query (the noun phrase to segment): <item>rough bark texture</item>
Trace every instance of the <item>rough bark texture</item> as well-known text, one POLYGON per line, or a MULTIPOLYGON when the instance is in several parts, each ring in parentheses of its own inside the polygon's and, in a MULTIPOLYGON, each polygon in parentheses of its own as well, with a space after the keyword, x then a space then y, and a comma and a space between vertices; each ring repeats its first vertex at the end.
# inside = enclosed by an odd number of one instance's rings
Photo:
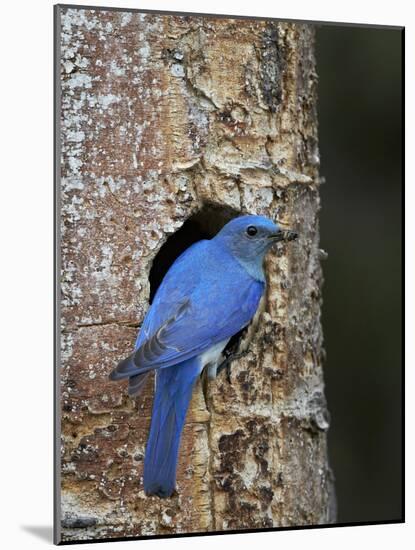
POLYGON ((62 256, 61 429, 62 440, 61 477, 61 538, 67 540, 321 524, 333 521, 332 477, 328 466, 326 436, 328 417, 323 390, 320 312, 321 280, 318 232, 319 189, 316 114, 316 80, 312 27, 300 24, 190 16, 174 16, 61 8, 59 23, 61 50, 61 252, 62 256), (271 252, 266 263, 268 282, 266 298, 249 334, 249 355, 233 364, 230 385, 222 374, 203 391, 203 383, 197 385, 184 429, 178 473, 178 494, 167 500, 144 496, 142 481, 143 457, 151 410, 153 379, 147 384, 143 397, 129 399, 125 383, 112 383, 107 378, 114 365, 132 349, 136 333, 149 304, 149 274, 153 261, 166 239, 202 208, 205 224, 221 225, 228 216, 239 212, 262 213, 300 231, 299 241, 271 252))

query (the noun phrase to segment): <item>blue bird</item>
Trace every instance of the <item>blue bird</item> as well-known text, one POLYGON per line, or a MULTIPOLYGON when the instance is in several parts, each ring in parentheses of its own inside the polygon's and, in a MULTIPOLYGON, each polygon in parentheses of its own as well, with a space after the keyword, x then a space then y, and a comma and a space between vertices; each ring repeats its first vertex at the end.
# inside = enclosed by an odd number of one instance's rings
POLYGON ((281 230, 277 224, 262 216, 244 215, 231 220, 212 239, 198 241, 183 252, 170 267, 156 292, 153 302, 146 315, 136 341, 134 352, 120 363, 109 375, 112 380, 129 379, 128 393, 135 396, 142 388, 149 372, 155 370, 155 390, 150 431, 146 448, 144 463, 144 490, 147 495, 156 495, 163 498, 171 496, 175 489, 176 481, 176 469, 181 435, 193 388, 203 369, 207 366, 210 379, 215 376, 223 351, 231 337, 249 324, 255 313, 265 288, 263 261, 266 253, 276 241, 296 239, 296 232, 281 230))

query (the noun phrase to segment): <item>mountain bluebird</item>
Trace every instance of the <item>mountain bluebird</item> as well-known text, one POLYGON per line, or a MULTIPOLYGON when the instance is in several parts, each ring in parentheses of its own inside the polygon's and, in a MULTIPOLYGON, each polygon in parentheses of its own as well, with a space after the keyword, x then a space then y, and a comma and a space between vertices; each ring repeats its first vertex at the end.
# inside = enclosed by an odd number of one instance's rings
POLYGON ((222 353, 230 338, 250 323, 256 311, 265 287, 263 264, 265 254, 276 241, 296 239, 296 232, 282 230, 270 220, 262 216, 244 215, 228 222, 216 236, 209 240, 198 241, 183 252, 170 267, 156 292, 153 302, 146 315, 136 341, 134 352, 118 364, 110 375, 111 380, 129 379, 128 393, 132 396, 140 391, 149 372, 155 370, 155 390, 150 431, 144 459, 144 490, 147 495, 171 496, 175 489, 177 463, 180 439, 193 388, 204 367, 208 367, 210 378, 223 358, 222 353))

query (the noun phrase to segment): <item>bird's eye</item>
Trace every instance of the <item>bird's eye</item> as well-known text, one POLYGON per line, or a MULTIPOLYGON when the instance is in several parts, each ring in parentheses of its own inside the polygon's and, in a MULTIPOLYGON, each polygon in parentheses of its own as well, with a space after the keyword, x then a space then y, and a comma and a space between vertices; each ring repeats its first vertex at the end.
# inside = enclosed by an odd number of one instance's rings
POLYGON ((258 231, 256 227, 251 225, 246 229, 246 233, 251 237, 256 235, 258 231))

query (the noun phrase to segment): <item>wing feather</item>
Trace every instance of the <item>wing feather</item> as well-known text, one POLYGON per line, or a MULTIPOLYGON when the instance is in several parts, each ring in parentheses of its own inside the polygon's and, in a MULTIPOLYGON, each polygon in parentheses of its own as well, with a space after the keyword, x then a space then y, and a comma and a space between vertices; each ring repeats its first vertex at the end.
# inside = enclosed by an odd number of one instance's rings
POLYGON ((248 324, 256 310, 262 293, 262 288, 256 281, 252 281, 245 293, 239 295, 239 299, 227 304, 227 308, 218 308, 218 311, 209 311, 204 315, 200 313, 201 306, 193 308, 190 299, 180 305, 175 314, 166 321, 156 332, 128 357, 121 362, 111 374, 111 379, 117 380, 139 374, 143 374, 151 370, 168 367, 191 358, 202 353, 218 342, 230 337, 248 324))

